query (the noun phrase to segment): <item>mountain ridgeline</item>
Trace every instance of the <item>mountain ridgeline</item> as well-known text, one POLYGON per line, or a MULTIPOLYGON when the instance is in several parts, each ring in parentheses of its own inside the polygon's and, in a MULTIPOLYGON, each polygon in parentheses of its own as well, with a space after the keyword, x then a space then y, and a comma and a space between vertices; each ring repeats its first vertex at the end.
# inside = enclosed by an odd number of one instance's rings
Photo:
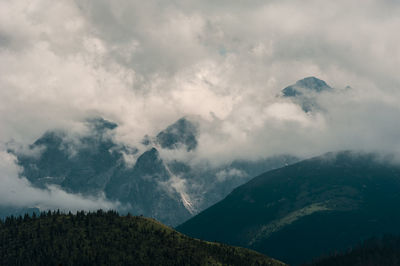
POLYGON ((150 218, 131 216, 119 216, 116 212, 110 211, 106 212, 98 211, 93 213, 61 214, 57 212, 42 213, 40 216, 8 217, 4 221, 0 220, 0 257, 1 265, 265 265, 276 266, 284 264, 259 253, 246 249, 194 239, 186 236, 150 218))
POLYGON ((400 233, 400 213, 398 209, 400 205, 400 167, 377 155, 351 152, 339 152, 313 158, 262 174, 236 189, 224 199, 178 227, 177 230, 190 236, 202 239, 217 241, 250 248, 291 264, 303 263, 321 255, 343 250, 353 246, 363 239, 387 233, 400 233))

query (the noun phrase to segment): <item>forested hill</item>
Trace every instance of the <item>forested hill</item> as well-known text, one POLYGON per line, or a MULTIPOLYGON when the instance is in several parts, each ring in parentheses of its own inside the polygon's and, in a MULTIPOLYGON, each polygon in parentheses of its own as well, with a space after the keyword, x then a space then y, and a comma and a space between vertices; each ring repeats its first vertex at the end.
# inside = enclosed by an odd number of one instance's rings
POLYGON ((362 243, 346 252, 338 252, 333 255, 317 259, 312 263, 305 265, 306 266, 363 266, 386 265, 400 265, 400 236, 396 235, 386 235, 382 237, 376 237, 366 240, 362 243))
POLYGON ((39 216, 9 217, 0 222, 0 260, 3 265, 138 265, 285 265, 280 262, 253 251, 228 245, 203 241, 188 237, 150 218, 131 216, 120 216, 115 212, 111 211, 107 212, 99 211, 93 213, 61 214, 59 212, 43 213, 39 216))

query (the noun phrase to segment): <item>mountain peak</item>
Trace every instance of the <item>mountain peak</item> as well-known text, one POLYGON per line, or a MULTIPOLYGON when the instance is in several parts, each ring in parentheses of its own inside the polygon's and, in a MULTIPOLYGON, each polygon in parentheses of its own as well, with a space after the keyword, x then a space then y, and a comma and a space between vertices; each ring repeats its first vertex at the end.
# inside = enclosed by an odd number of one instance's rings
POLYGON ((196 137, 198 132, 198 129, 196 125, 187 119, 188 118, 183 117, 159 133, 156 137, 157 142, 161 145, 162 148, 169 149, 176 149, 185 146, 187 151, 194 150, 197 146, 197 141, 196 137))
POLYGON ((93 117, 95 118, 90 118, 86 120, 87 123, 90 128, 96 132, 103 132, 108 130, 112 130, 118 127, 119 126, 115 123, 107 120, 101 117, 93 117))
POLYGON ((287 87, 282 90, 283 96, 288 97, 293 97, 304 94, 303 93, 303 91, 313 91, 318 93, 324 91, 333 89, 326 83, 326 82, 322 80, 315 77, 306 77, 306 78, 299 80, 294 84, 287 87))
POLYGON ((305 88, 317 91, 318 92, 325 90, 333 89, 326 83, 326 82, 322 80, 315 77, 307 77, 303 79, 296 82, 296 86, 305 88))

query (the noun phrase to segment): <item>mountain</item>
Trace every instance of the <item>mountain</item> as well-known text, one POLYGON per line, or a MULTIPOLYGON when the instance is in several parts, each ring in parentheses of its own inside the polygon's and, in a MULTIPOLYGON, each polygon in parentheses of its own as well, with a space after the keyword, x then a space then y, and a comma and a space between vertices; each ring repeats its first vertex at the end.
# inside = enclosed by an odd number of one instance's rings
POLYGON ((103 193, 107 199, 121 202, 124 207, 123 211, 154 217, 168 224, 176 224, 191 217, 191 213, 187 210, 181 200, 179 193, 170 188, 166 184, 170 177, 170 173, 159 155, 157 149, 150 147, 141 154, 137 154, 138 149, 126 147, 115 143, 111 136, 117 125, 103 119, 99 118, 88 121, 90 134, 72 139, 63 132, 57 131, 47 132, 30 146, 30 150, 41 150, 39 156, 33 156, 17 153, 18 161, 23 170, 22 174, 36 187, 45 188, 52 183, 71 193, 79 193, 84 195, 93 196, 103 193), (128 166, 123 157, 125 153, 130 153, 138 157, 134 166, 128 166))
POLYGON ((111 211, 107 212, 99 211, 94 213, 61 214, 57 212, 42 213, 39 217, 26 215, 22 217, 8 217, 4 221, 0 220, 0 260, 3 265, 272 265, 285 265, 280 262, 258 253, 247 249, 199 240, 188 237, 150 218, 130 216, 120 216, 115 212, 111 211))
POLYGON ((397 208, 400 204, 400 166, 381 156, 374 154, 348 152, 330 153, 265 173, 237 188, 224 199, 177 227, 178 231, 193 237, 247 247, 272 256, 290 264, 297 264, 309 261, 316 257, 353 246, 365 238, 386 233, 400 233, 400 213, 397 208))
POLYGON ((197 146, 197 140, 196 138, 198 133, 198 129, 196 125, 189 121, 185 118, 182 118, 162 131, 156 136, 157 143, 163 148, 168 149, 176 149, 184 146, 187 151, 194 150, 197 146))
MULTIPOLYGON (((17 156, 22 171, 21 175, 27 178, 33 186, 45 189, 50 185, 56 185, 70 193, 77 193, 87 196, 105 195, 106 199, 120 202, 122 207, 119 211, 125 213, 130 212, 155 218, 174 227, 224 198, 235 188, 243 184, 263 172, 297 162, 298 158, 288 155, 282 155, 254 160, 239 160, 216 166, 209 164, 196 165, 186 161, 162 158, 162 151, 176 151, 192 154, 196 153, 200 131, 200 123, 194 117, 182 117, 153 136, 146 135, 140 143, 128 145, 115 142, 114 135, 119 126, 115 123, 98 117, 88 119, 85 123, 88 129, 86 135, 72 135, 60 130, 50 130, 37 139, 29 148, 30 152, 27 153, 12 149, 8 150, 17 156), (134 163, 127 162, 126 158, 134 158, 134 163)), ((302 106, 305 111, 310 112, 318 108, 315 94, 323 93, 333 89, 323 81, 310 76, 282 90, 283 96, 302 106)), ((0 213, 18 213, 17 209, 11 207, 0 213)), ((27 208, 41 208, 36 203, 27 208)))
POLYGON ((170 187, 168 182, 171 177, 168 167, 162 160, 157 149, 152 148, 140 155, 133 167, 129 168, 122 166, 110 180, 106 185, 104 191, 108 198, 112 200, 117 200, 123 203, 130 205, 129 211, 136 214, 141 214, 156 218, 173 225, 178 223, 191 217, 190 209, 186 208, 179 192, 170 187))
POLYGON ((305 112, 309 112, 320 108, 317 103, 316 96, 321 93, 328 92, 334 90, 324 81, 314 77, 308 77, 298 81, 294 84, 287 87, 282 90, 283 97, 292 99, 292 101, 300 105, 305 112))
POLYGON ((296 96, 301 95, 308 92, 315 92, 319 93, 320 92, 332 90, 332 89, 326 82, 315 77, 307 77, 303 79, 298 81, 294 84, 287 87, 282 90, 283 95, 286 97, 292 97, 296 96))
MULTIPOLYGON (((160 150, 182 150, 190 153, 195 152, 198 144, 197 140, 199 131, 197 122, 187 118, 181 118, 154 136, 145 136, 143 142, 137 147, 145 147, 140 149, 134 146, 127 146, 116 142, 113 137, 119 125, 101 118, 93 118, 86 121, 88 133, 82 136, 70 136, 65 132, 58 130, 49 131, 44 134, 29 147, 31 152, 26 153, 10 149, 18 158, 18 163, 22 170, 21 175, 27 178, 33 186, 45 189, 49 185, 56 185, 70 193, 78 193, 89 196, 104 194, 107 199, 114 201, 119 201, 122 205, 121 212, 147 216, 155 218, 166 224, 175 226, 222 199, 236 187, 246 182, 260 173, 297 161, 294 156, 279 156, 253 161, 235 161, 218 167, 207 165, 196 166, 184 161, 163 159, 160 154, 160 150), (130 165, 125 161, 125 156, 130 156, 136 159, 134 165, 130 165)), ((16 209, 11 208, 3 213, 19 213, 16 209)), ((26 208, 41 208, 35 204, 26 208)))

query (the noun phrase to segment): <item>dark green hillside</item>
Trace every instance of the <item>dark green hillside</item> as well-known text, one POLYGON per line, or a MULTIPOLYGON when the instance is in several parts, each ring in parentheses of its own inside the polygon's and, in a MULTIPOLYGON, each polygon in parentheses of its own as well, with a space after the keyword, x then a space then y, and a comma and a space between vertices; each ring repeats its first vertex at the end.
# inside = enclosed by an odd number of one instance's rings
POLYGON ((360 245, 348 251, 319 259, 314 262, 306 265, 309 266, 367 266, 384 265, 391 266, 400 265, 400 236, 387 235, 379 238, 372 238, 365 241, 360 245))
POLYGON ((307 160, 263 174, 236 189, 223 200, 178 227, 177 230, 193 237, 221 242, 251 248, 291 264, 297 264, 309 261, 316 257, 353 246, 362 240, 379 234, 400 232, 400 167, 386 162, 376 155, 342 152, 337 154, 330 153, 323 156, 307 160))
POLYGON ((127 216, 120 216, 115 212, 105 212, 99 211, 94 213, 79 212, 75 215, 69 214, 49 213, 31 217, 27 215, 23 218, 8 218, 0 223, 0 257, 1 265, 139 265, 283 265, 282 263, 250 250, 193 239, 182 234, 150 218, 127 216))

